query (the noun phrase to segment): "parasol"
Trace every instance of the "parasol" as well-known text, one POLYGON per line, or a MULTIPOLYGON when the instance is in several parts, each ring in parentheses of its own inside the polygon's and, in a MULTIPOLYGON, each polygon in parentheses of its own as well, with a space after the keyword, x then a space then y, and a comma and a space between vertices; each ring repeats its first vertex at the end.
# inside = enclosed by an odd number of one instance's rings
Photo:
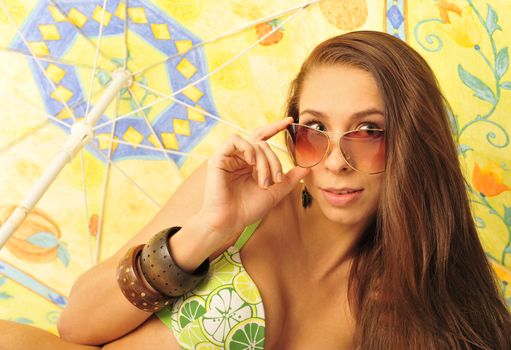
MULTIPOLYGON (((3 224, 58 155, 67 161, 69 154, 61 150, 74 130, 78 143, 91 140, 82 150, 75 148, 76 155, 63 170, 0 253, 0 317, 36 325, 55 332, 55 322, 66 301, 70 286, 79 274, 111 254, 150 219, 177 187, 215 148, 230 132, 244 134, 256 127, 281 117, 288 85, 310 49, 326 38, 349 30, 368 29, 387 31, 409 42, 428 58, 454 99, 470 98, 470 108, 453 104, 461 142, 460 157, 471 166, 477 161, 480 167, 473 188, 491 178, 504 187, 511 182, 505 169, 502 175, 487 164, 509 164, 507 157, 484 151, 476 158, 477 151, 489 146, 484 136, 468 135, 470 127, 463 128, 476 108, 484 108, 486 101, 473 96, 474 88, 457 74, 453 80, 444 71, 459 73, 458 64, 471 74, 483 73, 486 68, 449 55, 454 51, 465 52, 448 26, 455 27, 457 17, 466 22, 462 9, 458 14, 443 2, 372 0, 277 1, 117 0, 60 0, 0 1, 0 98, 3 102, 0 114, 0 163, 3 170, 0 183, 0 220, 3 224), (90 120, 93 112, 97 118, 89 131, 79 126, 90 120), (443 46, 437 50, 431 38, 438 38, 443 46), (450 65, 439 64, 447 58, 450 65)), ((500 252, 506 249, 506 231, 499 222, 491 221, 495 214, 476 214, 489 253, 502 279, 511 281, 505 266, 511 266, 511 258, 502 261, 500 252)), ((508 209, 502 210, 504 189, 499 195, 483 197, 503 219, 508 209)), ((492 146, 505 153, 508 125, 501 123, 502 131, 492 146)), ((463 1, 456 5, 461 9, 471 5, 485 16, 486 6, 463 1)), ((281 140, 273 140, 274 149, 286 164, 281 140)), ((495 0, 491 7, 497 15, 505 10, 504 2, 495 0)), ((505 39, 494 37, 495 45, 506 46, 505 39)), ((501 21, 495 23, 505 29, 505 24, 501 21)))

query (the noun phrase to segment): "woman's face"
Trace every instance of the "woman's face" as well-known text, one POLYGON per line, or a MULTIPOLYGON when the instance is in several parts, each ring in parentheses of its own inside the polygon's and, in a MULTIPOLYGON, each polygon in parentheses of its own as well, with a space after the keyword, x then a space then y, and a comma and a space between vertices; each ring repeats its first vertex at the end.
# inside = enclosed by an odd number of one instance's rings
MULTIPOLYGON (((314 67, 306 77, 299 100, 299 124, 304 124, 317 129, 330 132, 342 132, 358 129, 385 129, 384 104, 377 87, 375 80, 369 72, 345 65, 325 65, 314 67)), ((375 213, 377 208, 382 185, 383 173, 372 175, 356 171, 349 167, 337 146, 338 135, 333 135, 329 150, 320 163, 312 167, 310 174, 303 180, 313 198, 312 211, 319 209, 330 220, 342 225, 365 227, 369 220, 375 213)))

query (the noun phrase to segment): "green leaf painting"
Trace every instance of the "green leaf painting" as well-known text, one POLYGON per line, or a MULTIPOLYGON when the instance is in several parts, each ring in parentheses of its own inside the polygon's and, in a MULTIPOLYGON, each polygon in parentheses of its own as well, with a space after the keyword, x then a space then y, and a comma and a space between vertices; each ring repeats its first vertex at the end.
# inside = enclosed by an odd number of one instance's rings
POLYGON ((463 68, 460 63, 458 66, 458 73, 464 84, 473 90, 475 93, 474 95, 481 99, 489 102, 495 105, 496 103, 496 99, 494 94, 492 90, 482 81, 474 75, 470 73, 463 68))

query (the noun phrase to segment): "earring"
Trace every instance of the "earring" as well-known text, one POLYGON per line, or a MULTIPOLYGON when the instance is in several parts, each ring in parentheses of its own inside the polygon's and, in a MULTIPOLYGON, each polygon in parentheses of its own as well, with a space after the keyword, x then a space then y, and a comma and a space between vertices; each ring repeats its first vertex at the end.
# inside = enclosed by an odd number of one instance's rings
POLYGON ((302 202, 302 207, 305 208, 309 207, 311 205, 312 201, 312 197, 310 193, 308 191, 306 187, 303 188, 301 196, 302 202))

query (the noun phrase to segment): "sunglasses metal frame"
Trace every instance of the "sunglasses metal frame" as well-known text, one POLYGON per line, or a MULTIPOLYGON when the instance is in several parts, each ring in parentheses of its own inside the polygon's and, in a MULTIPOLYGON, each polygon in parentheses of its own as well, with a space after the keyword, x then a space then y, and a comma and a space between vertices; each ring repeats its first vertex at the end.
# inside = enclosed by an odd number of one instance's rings
MULTIPOLYGON (((358 129, 350 130, 342 132, 324 131, 315 129, 303 124, 293 123, 287 127, 286 131, 291 139, 291 143, 296 137, 296 134, 294 138, 291 130, 293 126, 297 126, 307 128, 320 133, 324 135, 328 140, 327 147, 320 160, 312 165, 307 167, 303 166, 297 164, 297 166, 304 168, 310 168, 315 166, 321 162, 330 151, 330 146, 332 142, 336 142, 336 147, 340 152, 347 165, 352 169, 358 172, 370 175, 373 175, 382 173, 386 170, 375 172, 366 172, 355 168, 348 160, 350 157, 347 158, 344 151, 341 147, 340 143, 342 138, 346 135, 355 132, 362 131, 358 129), (332 137, 329 135, 340 135, 337 137, 332 137)), ((371 131, 376 131, 380 132, 385 136, 385 129, 371 129, 371 131)), ((296 164, 296 162, 295 155, 293 154, 293 159, 296 164)))

